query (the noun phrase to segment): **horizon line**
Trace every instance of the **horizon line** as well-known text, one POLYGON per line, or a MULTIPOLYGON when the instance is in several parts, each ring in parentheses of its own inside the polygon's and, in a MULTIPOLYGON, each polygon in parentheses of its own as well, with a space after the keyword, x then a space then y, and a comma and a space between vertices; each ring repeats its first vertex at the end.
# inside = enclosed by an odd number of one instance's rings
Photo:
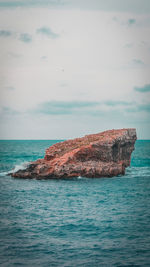
MULTIPOLYGON (((0 139, 0 141, 65 141, 71 139, 77 139, 75 138, 70 138, 64 139, 66 138, 62 139, 0 139)), ((150 137, 149 139, 142 138, 144 139, 138 139, 138 137, 136 141, 150 141, 150 137)))

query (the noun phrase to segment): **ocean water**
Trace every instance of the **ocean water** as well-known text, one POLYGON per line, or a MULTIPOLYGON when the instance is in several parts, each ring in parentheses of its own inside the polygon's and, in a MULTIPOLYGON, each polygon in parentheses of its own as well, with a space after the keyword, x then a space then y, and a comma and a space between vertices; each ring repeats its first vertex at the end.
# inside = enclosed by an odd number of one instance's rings
POLYGON ((44 156, 45 149, 58 141, 0 141, 0 216, 1 220, 0 225, 0 266, 40 266, 45 267, 50 266, 66 266, 70 267, 85 266, 89 267, 100 266, 150 266, 150 141, 145 141, 139 140, 133 153, 131 165, 126 171, 126 175, 117 177, 94 179, 79 177, 75 179, 67 180, 29 180, 15 179, 8 176, 8 172, 13 169, 17 170, 28 162, 44 156))

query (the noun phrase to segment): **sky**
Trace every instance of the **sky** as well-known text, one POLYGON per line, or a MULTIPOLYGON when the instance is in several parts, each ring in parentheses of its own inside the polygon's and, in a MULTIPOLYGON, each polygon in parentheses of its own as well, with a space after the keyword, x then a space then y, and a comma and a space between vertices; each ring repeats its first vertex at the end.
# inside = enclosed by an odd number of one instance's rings
POLYGON ((138 139, 150 139, 150 0, 144 0, 37 0, 0 0, 0 129, 0 139, 65 139, 83 136, 86 134, 95 133, 110 129, 129 128, 136 128, 138 139))

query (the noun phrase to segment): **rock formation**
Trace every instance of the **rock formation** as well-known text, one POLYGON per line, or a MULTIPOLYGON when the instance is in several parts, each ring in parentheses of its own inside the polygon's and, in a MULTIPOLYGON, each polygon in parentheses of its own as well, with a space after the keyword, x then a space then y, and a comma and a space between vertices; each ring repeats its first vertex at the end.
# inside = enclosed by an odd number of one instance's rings
POLYGON ((34 162, 31 162, 25 170, 20 170, 16 172, 11 174, 13 177, 24 178, 49 179, 58 178, 68 178, 81 176, 94 178, 95 177, 110 177, 120 175, 118 174, 125 175, 125 168, 129 166, 130 162, 131 154, 134 149, 134 144, 136 140, 136 129, 121 129, 119 130, 109 130, 101 133, 88 135, 84 137, 57 143, 46 149, 46 153, 44 159, 40 159, 34 162))

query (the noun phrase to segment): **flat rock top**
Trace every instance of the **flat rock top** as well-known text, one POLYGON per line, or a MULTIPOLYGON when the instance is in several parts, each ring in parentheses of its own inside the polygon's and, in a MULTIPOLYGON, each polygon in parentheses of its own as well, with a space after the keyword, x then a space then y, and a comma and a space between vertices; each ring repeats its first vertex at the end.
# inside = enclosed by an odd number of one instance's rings
POLYGON ((72 139, 58 143, 57 143, 46 149, 46 152, 45 159, 48 159, 48 157, 52 156, 52 157, 57 154, 57 155, 61 156, 67 153, 71 150, 77 149, 82 147, 83 146, 87 146, 94 143, 98 142, 102 143, 111 144, 117 139, 123 138, 132 139, 135 137, 136 139, 136 129, 132 128, 126 128, 128 129, 111 130, 105 131, 100 133, 87 135, 83 137, 74 139, 72 139))

